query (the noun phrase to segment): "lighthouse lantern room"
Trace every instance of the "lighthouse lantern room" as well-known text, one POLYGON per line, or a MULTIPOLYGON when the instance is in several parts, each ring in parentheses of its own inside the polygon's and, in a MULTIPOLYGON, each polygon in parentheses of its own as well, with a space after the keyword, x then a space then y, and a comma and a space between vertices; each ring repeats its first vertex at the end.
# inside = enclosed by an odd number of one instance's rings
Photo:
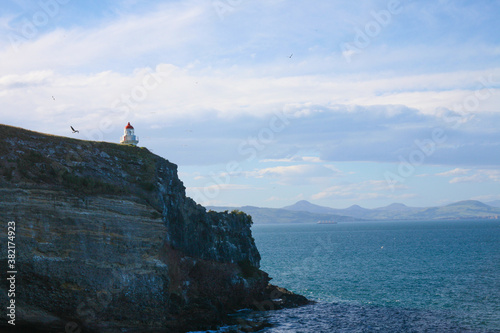
POLYGON ((124 135, 121 139, 120 143, 123 144, 128 144, 137 145, 139 141, 138 139, 139 138, 135 136, 134 131, 134 127, 128 121, 128 123, 124 130, 124 135))

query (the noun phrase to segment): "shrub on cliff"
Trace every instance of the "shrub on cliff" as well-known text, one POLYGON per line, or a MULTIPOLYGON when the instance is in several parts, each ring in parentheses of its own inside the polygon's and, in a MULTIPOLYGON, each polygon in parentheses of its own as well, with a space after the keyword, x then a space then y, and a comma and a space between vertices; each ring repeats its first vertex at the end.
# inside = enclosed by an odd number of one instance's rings
POLYGON ((236 216, 240 219, 243 220, 250 225, 254 224, 253 223, 252 217, 244 212, 237 209, 235 209, 231 211, 230 214, 236 216))

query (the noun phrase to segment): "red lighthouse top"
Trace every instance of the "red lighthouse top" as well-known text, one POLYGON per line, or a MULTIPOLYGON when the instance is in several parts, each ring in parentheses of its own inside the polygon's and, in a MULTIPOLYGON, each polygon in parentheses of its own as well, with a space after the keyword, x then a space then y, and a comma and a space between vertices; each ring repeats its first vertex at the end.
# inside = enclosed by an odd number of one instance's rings
POLYGON ((125 128, 126 129, 134 129, 132 125, 131 125, 129 121, 127 125, 125 128))

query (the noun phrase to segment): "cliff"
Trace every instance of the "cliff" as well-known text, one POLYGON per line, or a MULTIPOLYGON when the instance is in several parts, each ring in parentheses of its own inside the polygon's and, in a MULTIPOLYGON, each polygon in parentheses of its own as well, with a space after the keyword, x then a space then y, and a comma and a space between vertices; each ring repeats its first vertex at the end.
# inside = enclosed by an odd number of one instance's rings
POLYGON ((228 313, 237 309, 267 304, 267 308, 277 308, 283 305, 271 302, 270 298, 289 298, 288 305, 306 304, 306 300, 269 285, 269 275, 259 270, 260 256, 251 234, 252 217, 240 212, 208 212, 185 195, 185 189, 177 174, 177 166, 143 148, 109 143, 84 141, 47 135, 0 124, 0 220, 4 224, 0 230, 2 271, 9 271, 8 242, 8 222, 15 222, 15 238, 13 244, 15 248, 15 295, 10 295, 8 281, 1 284, 0 299, 4 306, 15 300, 15 327, 30 327, 55 332, 175 332, 213 327, 223 321, 228 313))

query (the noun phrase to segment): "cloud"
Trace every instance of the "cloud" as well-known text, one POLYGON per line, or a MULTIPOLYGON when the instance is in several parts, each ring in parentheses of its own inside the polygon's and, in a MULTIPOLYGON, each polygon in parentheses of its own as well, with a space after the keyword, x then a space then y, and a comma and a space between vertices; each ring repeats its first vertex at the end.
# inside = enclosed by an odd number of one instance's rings
POLYGON ((465 176, 460 177, 456 177, 450 180, 450 184, 463 183, 477 183, 496 182, 500 182, 500 170, 495 170, 482 169, 478 170, 474 170, 472 174, 465 176))
POLYGON ((299 164, 298 165, 273 167, 256 170, 244 173, 245 177, 250 178, 257 178, 276 179, 277 183, 284 185, 303 185, 317 182, 321 182, 326 179, 330 179, 338 177, 343 173, 333 166, 325 164, 321 165, 299 164))
POLYGON ((461 175, 465 175, 471 171, 470 169, 455 168, 455 169, 445 172, 436 174, 436 176, 441 176, 445 177, 461 175))
MULTIPOLYGON (((392 190, 386 181, 372 180, 357 183, 341 184, 329 187, 312 196, 312 199, 316 200, 329 199, 355 199, 359 201, 377 199, 392 199, 411 198, 415 196, 414 194, 401 194, 395 195, 390 193, 392 190)), ((401 184, 396 186, 396 190, 403 190, 407 189, 407 186, 401 184)))
POLYGON ((225 74, 201 75, 195 71, 168 64, 161 64, 153 68, 139 68, 128 74, 106 71, 96 73, 67 75, 47 70, 0 76, 0 86, 4 87, 0 95, 3 107, 0 113, 5 123, 55 134, 66 134, 69 124, 77 125, 86 139, 114 141, 122 134, 122 123, 133 120, 138 126, 138 133, 151 128, 143 138, 156 136, 155 140, 141 142, 159 153, 168 146, 169 155, 181 163, 207 163, 244 159, 237 148, 249 138, 257 138, 263 129, 269 129, 271 120, 279 113, 286 119, 279 131, 272 132, 272 140, 256 151, 259 159, 265 162, 272 161, 318 163, 325 161, 357 161, 398 162, 420 148, 416 143, 431 140, 433 129, 441 129, 447 141, 435 147, 435 152, 425 158, 425 164, 464 165, 470 164, 499 165, 500 155, 490 153, 500 147, 500 134, 495 125, 500 122, 500 112, 478 112, 473 117, 456 115, 448 118, 441 112, 431 115, 403 105, 382 105, 364 106, 352 104, 332 104, 325 99, 325 103, 289 103, 289 88, 274 84, 275 79, 235 77, 225 74), (317 157, 294 157, 298 152, 315 153, 317 157), (30 86, 30 98, 25 98, 26 92, 20 88, 30 86), (210 147, 219 147, 216 152, 210 147))
POLYGON ((500 170, 492 169, 477 169, 479 168, 470 169, 457 168, 441 173, 437 173, 436 176, 445 177, 453 177, 449 182, 450 184, 467 183, 483 183, 500 182, 500 170))
MULTIPOLYGON (((6 44, 0 52, 0 73, 29 71, 40 67, 45 68, 56 67, 60 69, 89 68, 121 68, 117 65, 126 65, 129 59, 136 59, 159 52, 171 51, 199 43, 203 43, 211 40, 208 25, 203 29, 197 29, 198 25, 208 18, 207 11, 211 9, 208 3, 197 1, 188 1, 181 5, 177 3, 164 4, 151 7, 149 12, 138 15, 132 12, 125 13, 95 26, 85 26, 66 28, 57 28, 47 32, 39 31, 32 36, 23 32, 22 26, 8 32, 16 42, 10 44, 6 44)), ((59 17, 55 16, 49 19, 56 21, 59 17)), ((58 15, 63 15, 62 10, 58 15)))
POLYGON ((5 90, 12 89, 33 87, 38 86, 45 85, 49 84, 49 80, 55 74, 49 70, 44 70, 42 71, 35 71, 20 75, 16 74, 8 75, 0 77, 0 86, 5 90))
POLYGON ((473 164, 496 165, 500 164, 500 155, 491 153, 500 146, 500 135, 494 124, 500 122, 500 113, 483 113, 457 124, 454 120, 448 121, 437 115, 425 115, 415 110, 400 106, 385 105, 369 107, 338 106, 315 106, 315 111, 291 121, 290 127, 279 136, 278 145, 285 141, 290 144, 294 144, 297 149, 308 150, 319 150, 321 159, 327 161, 371 161, 399 163, 403 159, 409 160, 416 154, 422 156, 422 164, 458 165, 469 165, 473 164))
POLYGON ((224 191, 245 190, 253 190, 258 189, 253 186, 238 184, 212 184, 214 185, 210 185, 201 187, 190 187, 186 188, 186 190, 191 192, 196 190, 209 191, 207 192, 218 191, 224 191))
POLYGON ((311 156, 300 156, 296 155, 288 158, 272 159, 265 159, 260 161, 260 162, 265 163, 275 162, 284 163, 299 163, 303 162, 314 163, 320 163, 324 162, 319 157, 311 156))
MULTIPOLYGON (((127 121, 134 123, 141 145, 178 164, 192 192, 222 192, 213 203, 255 200, 301 197, 334 198, 356 201, 364 198, 374 204, 412 196, 415 188, 397 187, 397 195, 388 191, 385 182, 369 180, 382 178, 384 169, 421 156, 422 171, 431 176, 419 178, 419 185, 448 181, 447 198, 455 198, 454 185, 463 182, 490 192, 490 184, 497 184, 500 146, 500 74, 498 37, 490 31, 498 31, 498 2, 406 1, 402 12, 392 17, 391 22, 347 63, 339 45, 353 40, 374 18, 372 13, 387 8, 387 0, 297 2, 293 7, 285 0, 253 1, 224 1, 230 9, 221 15, 211 0, 67 2, 30 36, 23 35, 22 28, 46 2, 18 1, 4 3, 0 20, 0 118, 3 123, 58 135, 69 135, 84 139, 118 142, 127 121), (231 175, 231 184, 215 188, 210 185, 212 173, 224 178, 229 162, 239 163, 242 172, 231 175), (433 142, 433 130, 441 130, 443 141, 433 142), (69 124, 81 129, 78 135, 70 133, 69 124), (18 36, 20 43, 11 44, 11 36, 18 36), (274 121, 278 113, 281 118, 280 127, 274 121)), ((428 200, 440 200, 436 196, 419 193, 428 200)), ((409 178, 405 186, 414 186, 409 178)))
MULTIPOLYGON (((258 136, 276 112, 284 111, 291 122, 258 152, 258 160, 288 163, 296 155, 315 155, 314 160, 298 157, 293 163, 321 163, 325 161, 351 161, 398 162, 420 148, 414 142, 428 140, 434 128, 443 128, 448 140, 424 161, 428 164, 460 165, 467 164, 499 165, 500 155, 490 153, 500 148, 500 135, 495 125, 500 121, 500 69, 497 63, 486 62, 481 66, 431 67, 413 71, 406 62, 410 58, 416 61, 423 55, 436 58, 443 65, 446 53, 467 54, 464 58, 472 57, 476 49, 457 44, 443 46, 438 43, 423 48, 421 44, 388 42, 386 49, 375 42, 363 52, 363 58, 348 67, 338 51, 327 46, 353 37, 354 28, 366 23, 371 11, 386 5, 375 1, 349 4, 315 2, 290 9, 285 1, 237 3, 222 21, 210 1, 191 0, 170 2, 148 7, 138 12, 124 10, 91 25, 79 24, 63 25, 54 17, 53 28, 40 31, 35 38, 27 39, 16 51, 7 43, 0 50, 0 97, 2 122, 55 134, 65 134, 70 123, 77 124, 85 138, 117 142, 123 122, 133 120, 142 134, 143 144, 182 163, 203 164, 246 159, 238 153, 238 146, 250 137, 258 136), (117 101, 140 95, 147 72, 158 73, 162 82, 139 100, 131 98, 133 107, 117 106, 117 101), (467 104, 472 111, 463 116, 467 104), (406 70, 398 70, 403 62, 406 70)), ((416 9, 416 18, 401 13, 387 32, 387 38, 408 18, 413 27, 447 12, 440 4, 428 9, 423 5, 409 4, 416 9)), ((478 46, 486 60, 495 55, 496 45, 484 41, 478 46)), ((10 17, 2 16, 0 29, 8 30, 10 17)), ((468 8, 477 13, 483 7, 476 5, 468 8)), ((438 19, 432 23, 444 27, 438 19)), ((490 21, 491 13, 484 13, 490 21)))

